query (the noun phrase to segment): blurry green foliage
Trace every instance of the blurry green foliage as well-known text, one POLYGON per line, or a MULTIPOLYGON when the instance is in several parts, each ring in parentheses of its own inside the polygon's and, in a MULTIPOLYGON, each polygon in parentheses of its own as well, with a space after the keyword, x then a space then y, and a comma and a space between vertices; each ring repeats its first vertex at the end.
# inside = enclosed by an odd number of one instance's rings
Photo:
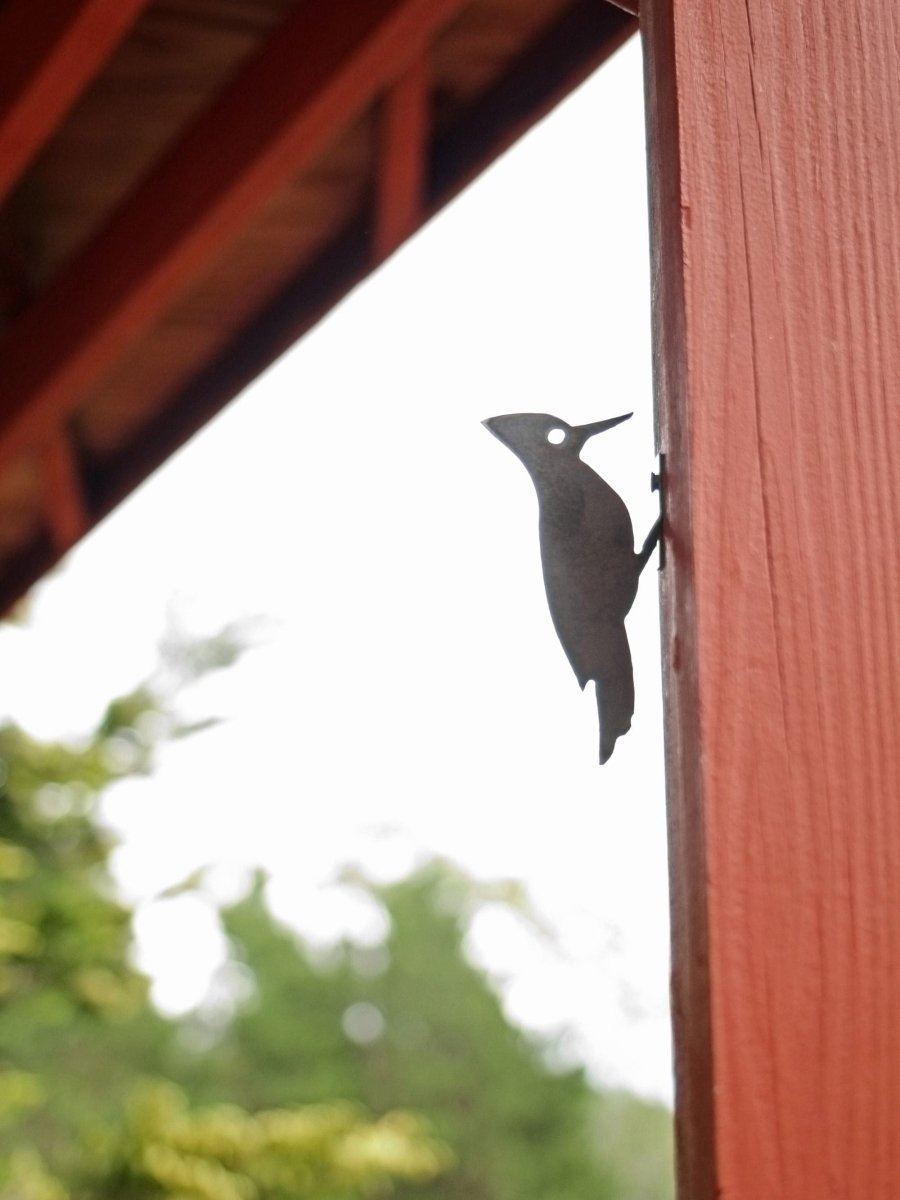
MULTIPOLYGON (((249 1112, 235 1105, 221 1105, 192 1111, 183 1092, 171 1084, 156 1082, 137 1091, 130 1106, 125 1134, 110 1140, 102 1177, 95 1182, 91 1195, 101 1197, 196 1198, 200 1200, 278 1200, 282 1197, 316 1200, 343 1200, 381 1191, 395 1179, 430 1179, 450 1164, 447 1149, 432 1136, 422 1120, 408 1113, 392 1112, 375 1121, 347 1103, 249 1112)), ((96 1146, 95 1164, 105 1157, 96 1146)))
POLYGON ((272 918, 265 904, 262 877, 245 899, 222 916, 241 972, 243 1000, 213 1042, 193 1025, 200 1052, 191 1089, 202 1095, 237 1094, 252 1106, 325 1100, 338 1094, 381 1112, 402 1104, 425 1114, 456 1155, 456 1169, 424 1184, 403 1184, 398 1194, 418 1200, 585 1200, 661 1200, 672 1195, 671 1113, 626 1094, 598 1092, 579 1069, 556 1069, 548 1063, 548 1047, 510 1024, 488 980, 465 958, 464 939, 470 917, 481 903, 504 900, 522 908, 523 898, 513 889, 485 888, 444 864, 434 862, 410 878, 389 887, 364 886, 388 917, 389 933, 383 946, 342 945, 326 956, 311 950, 272 918))
MULTIPOLYGON (((184 1094, 171 1083, 137 1084, 141 1076, 177 1075, 180 1058, 176 1026, 155 1013, 147 999, 147 981, 131 963, 131 913, 117 898, 107 867, 112 843, 96 819, 97 798, 114 779, 149 771, 158 740, 182 733, 158 687, 148 685, 110 704, 92 732, 77 745, 39 742, 10 722, 0 726, 0 1200, 231 1200, 285 1200, 316 1195, 321 1200, 351 1200, 382 1189, 395 1178, 425 1179, 446 1167, 449 1156, 416 1116, 387 1112, 376 1120, 347 1105, 250 1113, 237 1106, 192 1111, 184 1094)), ((185 655, 169 654, 168 685, 233 662, 232 631, 185 655)))
MULTIPOLYGON (((663 1200, 672 1195, 670 1118, 666 1110, 621 1094, 598 1092, 579 1070, 554 1069, 543 1046, 511 1025, 487 979, 466 958, 462 944, 471 914, 484 902, 525 905, 517 885, 487 888, 438 863, 387 889, 350 880, 384 910, 389 930, 384 946, 342 945, 326 956, 305 946, 269 915, 261 876, 245 898, 222 914, 233 951, 232 1007, 174 1022, 159 1017, 147 1001, 147 980, 131 965, 131 913, 118 899, 107 869, 112 844, 95 817, 98 797, 116 778, 150 771, 158 742, 183 733, 166 700, 174 687, 235 660, 239 632, 229 629, 216 644, 199 646, 174 637, 167 648, 162 678, 109 705, 93 732, 78 744, 42 743, 10 723, 0 728, 0 1200, 349 1200, 391 1190, 407 1200, 663 1200)), ((203 886, 200 872, 183 887, 203 886)))
POLYGON ((595 1095, 591 1123, 596 1146, 605 1159, 615 1164, 617 1183, 616 1200, 660 1200, 674 1196, 674 1131, 672 1112, 661 1103, 638 1101, 627 1091, 605 1090, 595 1095))

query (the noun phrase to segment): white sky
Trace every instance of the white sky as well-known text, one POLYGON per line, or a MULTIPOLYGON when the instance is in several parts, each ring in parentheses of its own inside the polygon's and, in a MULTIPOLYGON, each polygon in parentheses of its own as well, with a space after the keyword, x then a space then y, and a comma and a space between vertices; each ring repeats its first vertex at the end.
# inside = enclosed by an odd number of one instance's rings
POLYGON ((104 810, 123 838, 115 864, 125 892, 137 905, 142 964, 155 975, 157 1000, 174 1011, 198 1001, 223 950, 204 898, 152 899, 201 864, 216 863, 209 892, 223 897, 253 864, 270 869, 275 910, 313 938, 378 936, 378 917, 335 877, 348 861, 386 878, 433 852, 449 857, 481 877, 520 877, 559 943, 555 949, 499 908, 485 911, 473 930, 472 951, 502 981, 509 1012, 531 1028, 573 1031, 570 1041, 600 1079, 670 1099, 666 873, 656 581, 649 568, 629 622, 638 697, 633 729, 599 769, 594 695, 580 693, 553 632, 542 591, 533 487, 519 462, 479 425, 487 415, 546 410, 575 424, 634 410, 634 419, 592 442, 585 454, 631 506, 638 545, 654 520, 648 256, 640 54, 636 40, 389 262, 69 556, 64 570, 38 590, 29 628, 0 631, 7 711, 39 736, 79 731, 95 721, 106 701, 152 671, 168 611, 199 633, 244 615, 267 618, 258 648, 187 698, 195 715, 226 714, 220 727, 165 749, 153 779, 119 785, 104 810))

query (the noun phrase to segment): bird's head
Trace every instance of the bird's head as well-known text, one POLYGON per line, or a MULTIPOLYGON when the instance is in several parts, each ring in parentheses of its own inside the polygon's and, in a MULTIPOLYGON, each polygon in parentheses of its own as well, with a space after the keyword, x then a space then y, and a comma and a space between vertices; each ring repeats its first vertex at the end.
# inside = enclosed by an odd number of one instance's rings
POLYGON ((540 468, 543 464, 550 465, 561 456, 577 458, 588 439, 596 434, 607 430, 630 418, 631 413, 575 427, 552 415, 536 413, 521 413, 492 417, 483 422, 484 426, 516 455, 530 472, 540 468))

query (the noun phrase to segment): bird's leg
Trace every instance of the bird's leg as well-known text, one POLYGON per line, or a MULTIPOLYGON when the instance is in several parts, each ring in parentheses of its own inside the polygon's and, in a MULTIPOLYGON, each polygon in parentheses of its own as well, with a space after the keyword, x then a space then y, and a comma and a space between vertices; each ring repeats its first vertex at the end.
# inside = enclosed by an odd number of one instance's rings
POLYGON ((638 575, 642 572, 657 545, 660 544, 659 566, 661 570, 665 564, 665 543, 661 541, 663 528, 663 489, 665 474, 665 453, 659 453, 659 472, 651 473, 651 491, 659 493, 660 499, 660 515, 649 532, 638 555, 638 575))
POLYGON ((662 530, 663 519, 661 515, 656 521, 648 534, 638 555, 639 563, 639 569, 638 573, 640 574, 649 560, 660 539, 662 530))

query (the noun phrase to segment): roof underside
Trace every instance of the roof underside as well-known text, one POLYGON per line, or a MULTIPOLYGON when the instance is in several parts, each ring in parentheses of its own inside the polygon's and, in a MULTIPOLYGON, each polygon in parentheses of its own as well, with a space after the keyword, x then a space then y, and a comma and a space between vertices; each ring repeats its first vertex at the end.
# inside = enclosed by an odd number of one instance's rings
POLYGON ((265 0, 6 0, 0 11, 0 610, 7 608, 85 532, 485 166, 616 49, 637 28, 634 16, 599 0, 265 0))

